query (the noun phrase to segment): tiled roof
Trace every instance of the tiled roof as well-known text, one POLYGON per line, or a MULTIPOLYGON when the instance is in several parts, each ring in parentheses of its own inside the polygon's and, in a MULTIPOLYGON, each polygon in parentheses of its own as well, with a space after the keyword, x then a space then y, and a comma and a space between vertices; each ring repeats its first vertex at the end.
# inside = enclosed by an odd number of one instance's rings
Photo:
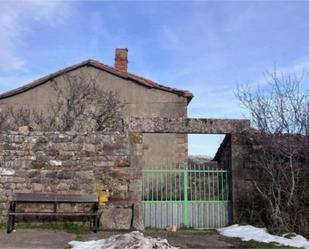
POLYGON ((174 88, 168 87, 155 82, 137 75, 131 73, 118 70, 115 68, 104 64, 96 60, 89 59, 78 64, 71 66, 48 75, 16 89, 0 94, 0 99, 7 98, 21 93, 29 90, 43 84, 56 77, 84 66, 92 66, 102 70, 108 72, 121 78, 130 80, 138 84, 151 88, 158 89, 164 91, 173 93, 188 98, 188 104, 193 97, 193 94, 189 91, 185 90, 181 90, 174 88))

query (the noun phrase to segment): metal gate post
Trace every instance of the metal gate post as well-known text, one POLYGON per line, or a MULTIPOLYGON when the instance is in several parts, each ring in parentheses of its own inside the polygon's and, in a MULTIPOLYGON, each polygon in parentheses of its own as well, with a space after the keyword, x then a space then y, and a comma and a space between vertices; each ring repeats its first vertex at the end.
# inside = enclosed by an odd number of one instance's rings
POLYGON ((189 227, 189 215, 188 198, 188 169, 185 169, 184 172, 184 187, 183 185, 184 189, 184 225, 185 227, 189 227))

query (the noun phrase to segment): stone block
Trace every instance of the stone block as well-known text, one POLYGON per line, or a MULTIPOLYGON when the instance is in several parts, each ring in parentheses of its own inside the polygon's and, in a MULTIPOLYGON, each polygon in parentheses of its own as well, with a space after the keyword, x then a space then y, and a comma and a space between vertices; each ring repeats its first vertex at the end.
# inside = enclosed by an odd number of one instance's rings
POLYGON ((133 144, 142 144, 143 138, 143 137, 142 133, 130 132, 128 134, 129 138, 128 136, 130 142, 133 144))
POLYGON ((129 159, 127 158, 118 158, 120 159, 116 159, 115 164, 116 167, 128 167, 130 166, 129 159))
POLYGON ((41 172, 43 177, 49 178, 53 178, 53 179, 57 178, 57 171, 47 170, 42 170, 41 172))
POLYGON ((95 145, 91 144, 84 144, 82 150, 87 152, 91 152, 95 153, 97 151, 97 147, 95 145))
POLYGON ((88 171, 84 171, 76 172, 76 176, 79 178, 83 179, 84 180, 93 180, 94 178, 94 176, 93 171, 89 170, 88 171))
POLYGON ((30 131, 30 127, 28 126, 22 126, 21 128, 20 126, 18 130, 20 134, 25 135, 29 135, 30 131))
POLYGON ((3 176, 11 176, 15 174, 15 171, 11 169, 1 168, 0 169, 0 175, 3 176))
POLYGON ((43 185, 44 184, 34 183, 33 183, 31 187, 32 187, 32 191, 37 192, 42 192, 44 188, 43 185))
POLYGON ((27 188, 27 184, 25 183, 16 183, 15 188, 15 190, 19 190, 23 191, 27 188))
POLYGON ((35 160, 31 162, 31 168, 36 169, 41 169, 47 166, 47 163, 43 161, 37 160, 35 160))
POLYGON ((38 170, 29 170, 27 173, 28 177, 31 178, 32 178, 40 176, 40 171, 38 170))
POLYGON ((94 166, 99 167, 107 167, 114 166, 115 163, 111 161, 96 161, 95 163, 94 161, 94 166))
POLYGON ((56 186, 56 190, 59 191, 68 191, 70 189, 70 185, 69 184, 65 182, 62 182, 56 186))
POLYGON ((74 177, 75 173, 75 171, 69 170, 61 170, 53 173, 57 174, 56 175, 58 179, 72 179, 74 177))
POLYGON ((102 209, 102 215, 100 219, 102 229, 112 230, 115 229, 123 230, 127 230, 131 228, 133 211, 131 207, 124 208, 120 207, 110 206, 109 207, 102 209))
POLYGON ((17 183, 21 183, 25 182, 25 178, 23 177, 13 177, 12 180, 12 182, 17 183))

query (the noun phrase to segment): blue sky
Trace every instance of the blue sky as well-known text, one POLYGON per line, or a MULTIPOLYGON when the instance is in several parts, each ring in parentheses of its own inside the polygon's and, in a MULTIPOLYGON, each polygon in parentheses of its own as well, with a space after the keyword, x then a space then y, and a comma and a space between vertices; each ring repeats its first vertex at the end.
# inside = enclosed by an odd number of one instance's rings
MULTIPOLYGON (((129 71, 178 88, 191 90, 195 96, 189 106, 190 117, 237 118, 246 117, 245 113, 234 96, 234 91, 237 84, 244 83, 254 84, 262 82, 264 71, 273 69, 275 65, 279 70, 287 73, 300 71, 309 67, 309 2, 301 1, 147 1, 42 1, 37 0, 21 1, 0 1, 0 92, 6 91, 57 70, 88 58, 98 59, 112 66, 114 58, 114 48, 126 46, 129 50, 129 71)), ((215 136, 190 136, 190 154, 214 154, 221 137, 215 136), (202 141, 208 141, 206 146, 202 141)))

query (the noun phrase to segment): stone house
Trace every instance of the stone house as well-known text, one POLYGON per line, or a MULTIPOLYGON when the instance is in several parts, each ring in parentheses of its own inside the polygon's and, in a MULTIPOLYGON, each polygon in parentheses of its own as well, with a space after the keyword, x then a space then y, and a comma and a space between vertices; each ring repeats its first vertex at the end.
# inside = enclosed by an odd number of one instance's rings
MULTIPOLYGON (((87 60, 75 65, 66 68, 51 74, 18 88, 5 93, 0 94, 0 109, 4 109, 10 106, 18 106, 39 107, 43 108, 53 101, 53 93, 54 89, 50 86, 53 81, 57 80, 64 88, 67 83, 64 76, 67 74, 79 74, 83 77, 95 77, 98 84, 102 89, 110 91, 117 92, 124 106, 124 117, 147 117, 187 118, 187 106, 190 102, 193 96, 191 92, 168 87, 137 75, 128 72, 128 49, 116 49, 115 54, 115 65, 112 67, 95 60, 87 60)), ((145 165, 148 167, 185 165, 187 162, 187 135, 171 134, 148 134, 144 136, 144 155, 145 165)))
MULTIPOLYGON (((133 203, 140 202, 139 187, 141 170, 137 169, 138 161, 134 159, 134 154, 143 154, 143 167, 174 166, 187 165, 187 134, 177 134, 147 133, 143 134, 142 148, 139 144, 140 138, 131 134, 129 138, 127 133, 112 133, 82 134, 71 132, 63 134, 48 132, 3 132, 0 141, 0 223, 5 222, 9 202, 14 192, 93 192, 97 189, 108 189, 112 191, 110 198, 111 205, 106 209, 102 217, 105 221, 106 228, 117 228, 121 229, 140 226, 133 220, 133 203)), ((124 106, 124 118, 136 117, 141 118, 187 118, 187 106, 193 96, 190 92, 168 87, 128 72, 128 49, 115 49, 115 67, 108 66, 98 61, 88 60, 53 73, 16 89, 0 94, 0 109, 4 110, 10 107, 20 107, 24 106, 47 110, 47 106, 54 101, 54 89, 50 86, 55 80, 64 90, 68 86, 65 75, 79 75, 83 77, 95 77, 97 85, 106 91, 116 92, 124 106)), ((134 216, 138 223, 140 211, 136 210, 134 216)))
POLYGON ((58 132, 52 132, 30 131, 22 129, 18 131, 3 131, 0 135, 0 223, 4 223, 7 217, 8 204, 14 192, 40 192, 75 193, 86 192, 91 193, 103 190, 110 190, 109 204, 104 209, 102 226, 107 229, 128 229, 132 227, 139 229, 143 228, 143 215, 141 195, 142 183, 142 169, 148 167, 152 168, 161 166, 178 167, 186 166, 188 162, 188 134, 229 134, 232 145, 228 146, 230 152, 226 154, 226 161, 230 163, 230 170, 232 174, 232 196, 234 217, 237 217, 237 202, 241 193, 240 165, 241 157, 240 148, 233 134, 246 130, 251 126, 249 120, 205 119, 193 119, 187 118, 187 107, 193 96, 190 92, 165 86, 128 72, 128 49, 116 49, 114 67, 108 66, 98 61, 88 60, 53 73, 14 90, 0 94, 0 111, 10 107, 20 107, 39 108, 44 111, 54 100, 54 90, 51 86, 55 80, 65 90, 69 85, 66 80, 68 75, 83 77, 95 78, 97 85, 104 90, 116 92, 124 106, 123 111, 124 121, 122 131, 107 132, 83 133, 71 131, 62 133, 58 132))

